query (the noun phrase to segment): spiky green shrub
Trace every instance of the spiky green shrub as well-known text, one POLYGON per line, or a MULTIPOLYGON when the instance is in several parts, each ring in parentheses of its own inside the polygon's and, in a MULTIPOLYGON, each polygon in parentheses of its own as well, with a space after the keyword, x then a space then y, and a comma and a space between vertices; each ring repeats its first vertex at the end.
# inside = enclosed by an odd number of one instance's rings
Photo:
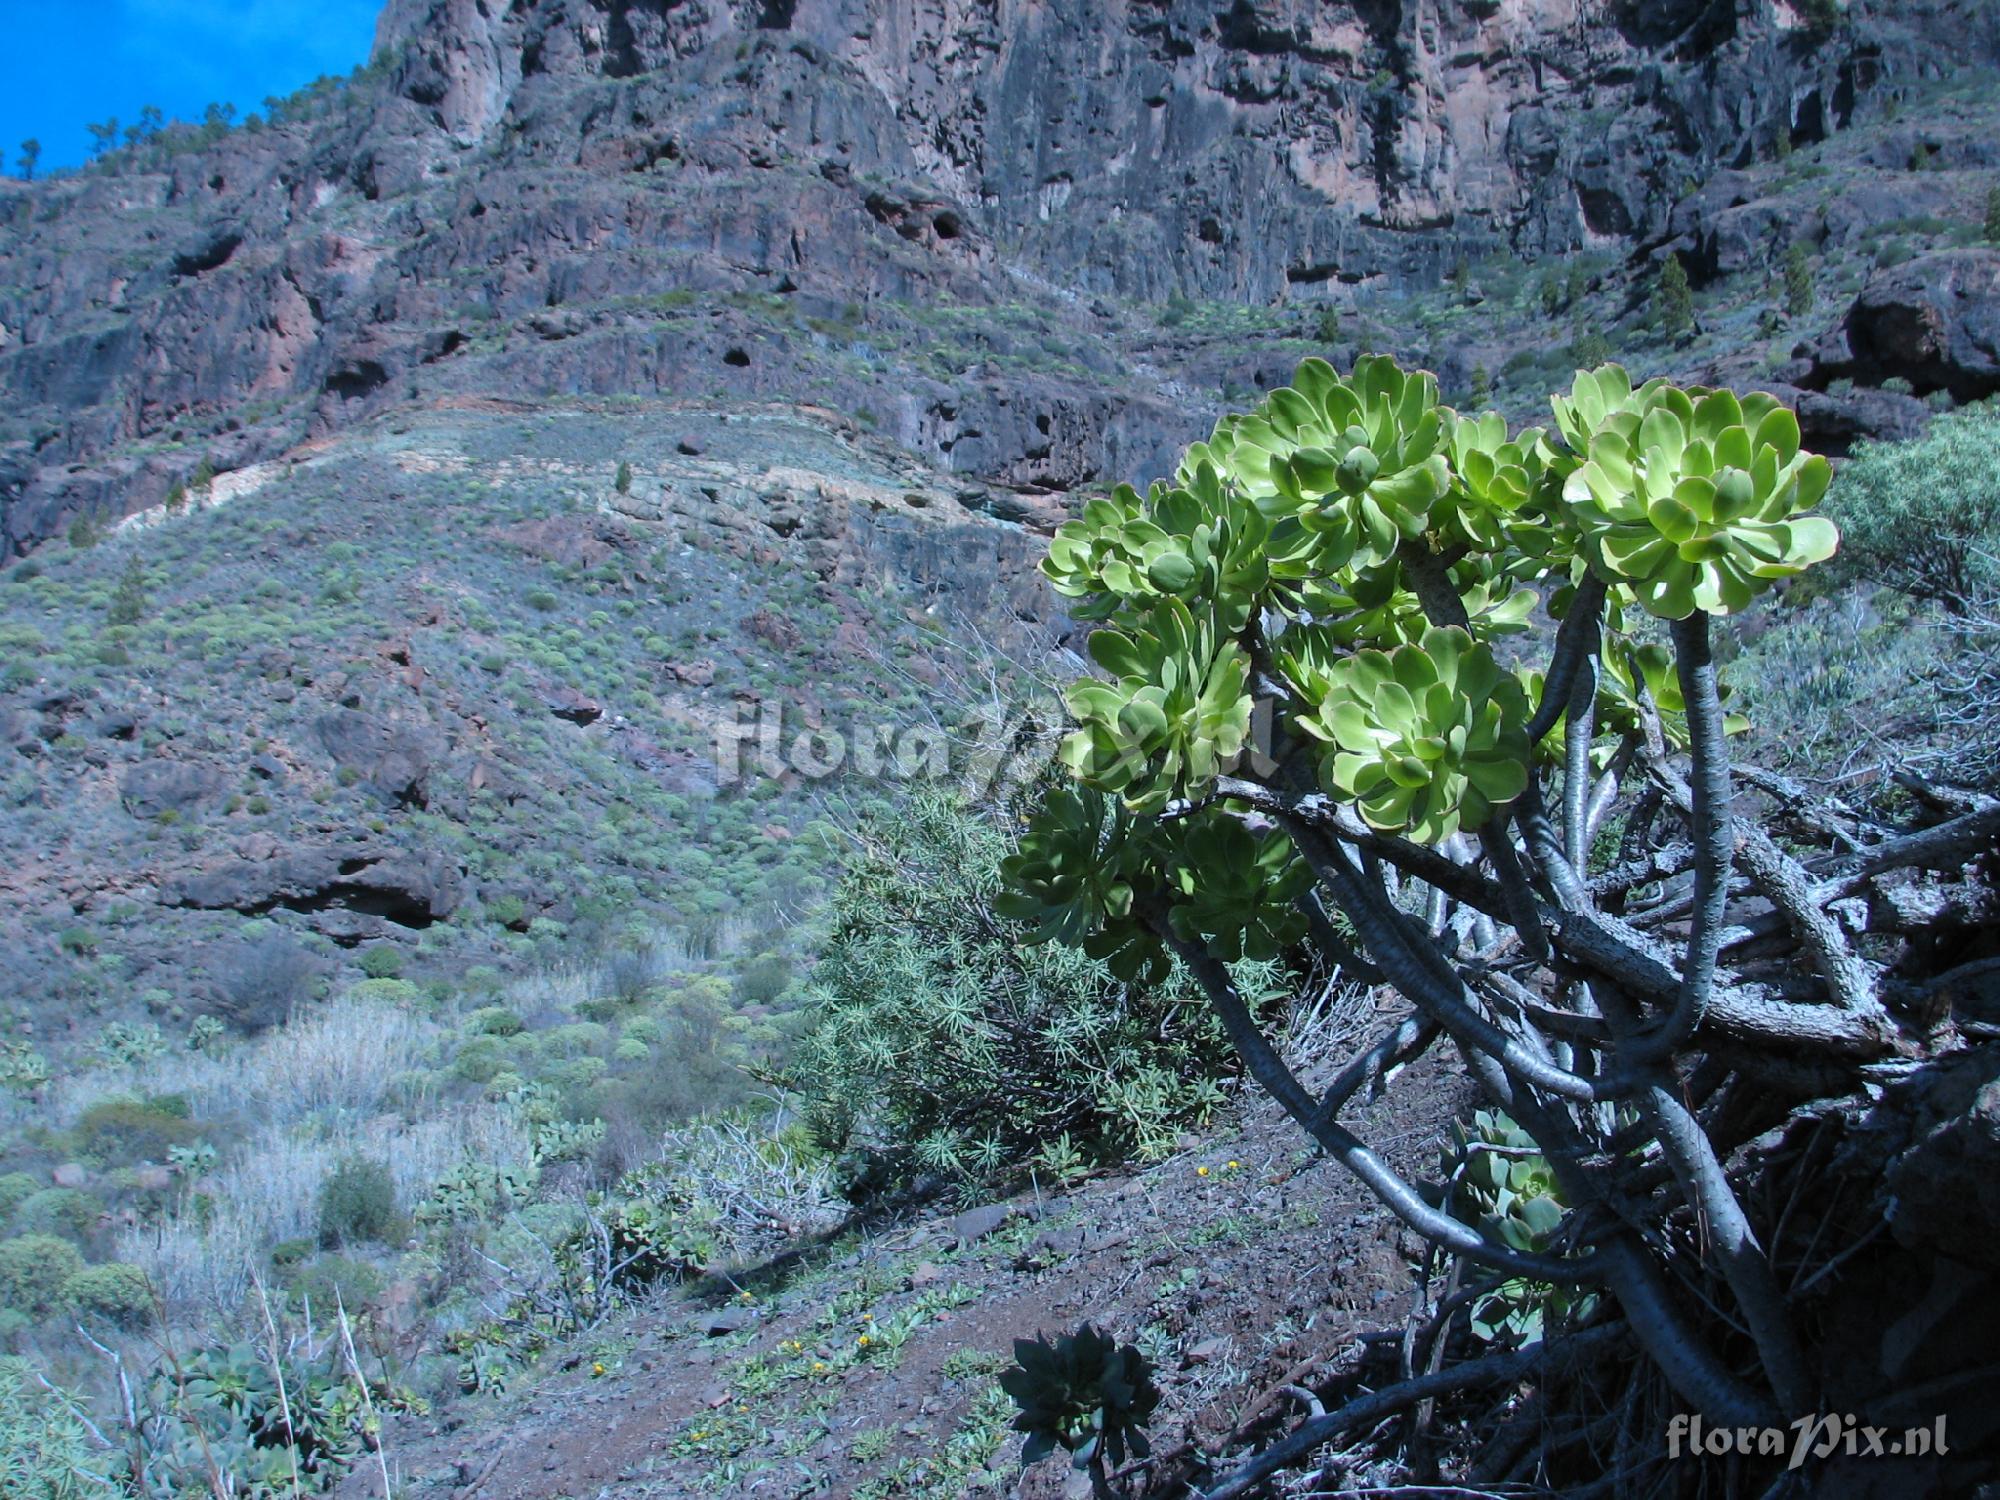
POLYGON ((1119 1344, 1086 1322, 1075 1333, 1062 1335, 1052 1343, 1041 1337, 1014 1341, 1015 1364, 1001 1373, 998 1381, 1019 1410, 1012 1426, 1028 1435, 1022 1454, 1023 1463, 1035 1463, 1060 1448, 1067 1451, 1075 1468, 1101 1475, 1106 1464, 1123 1465, 1127 1454, 1144 1459, 1151 1450, 1144 1429, 1160 1399, 1147 1358, 1137 1347, 1119 1344))
POLYGON ((143 564, 135 554, 129 560, 106 614, 107 624, 114 626, 133 626, 144 618, 147 608, 146 579, 143 564))
POLYGON ((1846 538, 1836 575, 1889 586, 1959 613, 2000 596, 2000 402, 1988 401, 1939 415, 1921 438, 1899 443, 1859 442, 1828 502, 1827 510, 1846 538))
POLYGON ((468 1082, 485 1083, 492 1081, 507 1067, 510 1054, 507 1042, 499 1036, 475 1034, 459 1045, 451 1064, 454 1075, 468 1082))
POLYGON ((0 1492, 14 1500, 77 1500, 118 1493, 118 1455, 103 1448, 73 1413, 72 1403, 45 1391, 31 1379, 24 1361, 0 1356, 0 1492))
POLYGON ((300 1259, 287 1268, 283 1283, 295 1306, 312 1308, 316 1315, 333 1316, 338 1308, 356 1316, 383 1292, 387 1281, 383 1270, 370 1262, 336 1254, 327 1253, 300 1259))
POLYGON ((1025 944, 1029 929, 996 910, 1005 840, 962 805, 940 793, 923 793, 894 820, 871 828, 834 896, 829 934, 806 991, 808 1028, 781 1077, 800 1094, 806 1118, 824 1149, 849 1153, 859 1186, 890 1189, 924 1178, 989 1179, 1017 1173, 1043 1144, 1064 1132, 1094 1159, 1156 1156, 1219 1103, 1226 1047, 1184 975, 1163 968, 1153 980, 1126 984, 1103 962, 1063 948, 1025 944))

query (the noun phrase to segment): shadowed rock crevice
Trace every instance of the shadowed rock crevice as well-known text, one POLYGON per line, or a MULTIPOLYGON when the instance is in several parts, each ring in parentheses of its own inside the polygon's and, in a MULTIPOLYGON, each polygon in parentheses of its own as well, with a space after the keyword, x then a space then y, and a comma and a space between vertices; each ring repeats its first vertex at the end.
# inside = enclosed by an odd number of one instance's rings
POLYGON ((220 268, 229 263, 243 243, 244 235, 240 232, 232 229, 216 231, 213 235, 182 251, 173 258, 172 274, 179 278, 195 277, 220 268))
MULTIPOLYGON (((378 919, 419 931, 451 915, 461 900, 462 880, 458 869, 438 853, 371 850, 355 852, 351 846, 331 846, 280 853, 263 860, 226 860, 163 885, 158 898, 163 905, 263 916, 281 909, 307 915, 342 913, 378 919)), ((329 934, 339 939, 354 929, 337 923, 329 934)))

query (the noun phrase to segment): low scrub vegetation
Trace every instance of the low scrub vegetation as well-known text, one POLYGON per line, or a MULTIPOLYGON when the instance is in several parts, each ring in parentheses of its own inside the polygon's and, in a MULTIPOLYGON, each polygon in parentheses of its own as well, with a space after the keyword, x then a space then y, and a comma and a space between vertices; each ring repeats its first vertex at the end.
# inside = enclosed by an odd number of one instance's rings
POLYGON ((1128 985, 1101 962, 1063 949, 1025 945, 1028 927, 1001 913, 999 871, 1009 844, 988 818, 939 794, 921 794, 896 817, 860 830, 806 994, 808 1027, 782 1080, 796 1094, 817 1143, 846 1161, 850 1189, 859 1195, 946 1183, 964 1192, 1036 1173, 1053 1182, 1106 1162, 1156 1159, 1218 1108, 1230 1063, 1224 1037, 1185 972, 1169 968, 1155 984, 1128 985))

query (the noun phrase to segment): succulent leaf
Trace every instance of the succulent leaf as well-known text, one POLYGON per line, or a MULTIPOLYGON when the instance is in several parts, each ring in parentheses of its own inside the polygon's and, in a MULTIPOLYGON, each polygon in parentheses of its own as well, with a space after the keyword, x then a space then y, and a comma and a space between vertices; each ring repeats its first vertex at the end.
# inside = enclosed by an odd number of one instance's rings
POLYGON ((1118 1344, 1085 1322, 1075 1333, 1062 1335, 1051 1344, 1042 1337, 1015 1341, 1015 1365, 1001 1374, 998 1382, 1019 1409, 1012 1426, 1029 1435, 1023 1449, 1023 1463, 1039 1461, 1060 1446, 1070 1453, 1074 1468, 1085 1469, 1106 1454, 1114 1464, 1123 1464, 1127 1450, 1142 1458, 1150 1451, 1143 1429, 1161 1399, 1148 1360, 1136 1347, 1118 1344))
POLYGON ((1253 833, 1231 815, 1215 813, 1177 825, 1174 854, 1175 901, 1169 916, 1176 935, 1185 941, 1204 944, 1210 953, 1226 962, 1273 959, 1302 938, 1305 924, 1296 900, 1311 883, 1311 873, 1286 836, 1276 831, 1253 833))
POLYGON ((1015 853, 1002 861, 1002 889, 994 902, 999 914, 1031 924, 1031 940, 1075 946, 1106 962, 1120 978, 1159 981, 1170 966, 1159 938, 1135 916, 1135 896, 1157 889, 1154 871, 1159 854, 1152 841, 1152 826, 1132 820, 1117 802, 1086 786, 1054 788, 1034 816, 1015 853))

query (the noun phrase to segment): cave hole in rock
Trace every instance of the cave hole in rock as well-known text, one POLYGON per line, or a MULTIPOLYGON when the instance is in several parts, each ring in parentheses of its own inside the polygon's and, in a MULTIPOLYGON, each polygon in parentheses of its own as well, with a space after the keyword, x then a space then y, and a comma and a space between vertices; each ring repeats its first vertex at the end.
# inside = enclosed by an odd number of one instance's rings
POLYGON ((203 245, 177 255, 174 260, 172 270, 174 276, 182 278, 197 276, 219 268, 229 262, 244 241, 241 232, 229 231, 216 236, 203 245))
POLYGON ((344 400, 364 397, 388 383, 389 374, 381 363, 372 359, 362 359, 341 367, 327 377, 324 388, 329 393, 340 397, 344 400))

